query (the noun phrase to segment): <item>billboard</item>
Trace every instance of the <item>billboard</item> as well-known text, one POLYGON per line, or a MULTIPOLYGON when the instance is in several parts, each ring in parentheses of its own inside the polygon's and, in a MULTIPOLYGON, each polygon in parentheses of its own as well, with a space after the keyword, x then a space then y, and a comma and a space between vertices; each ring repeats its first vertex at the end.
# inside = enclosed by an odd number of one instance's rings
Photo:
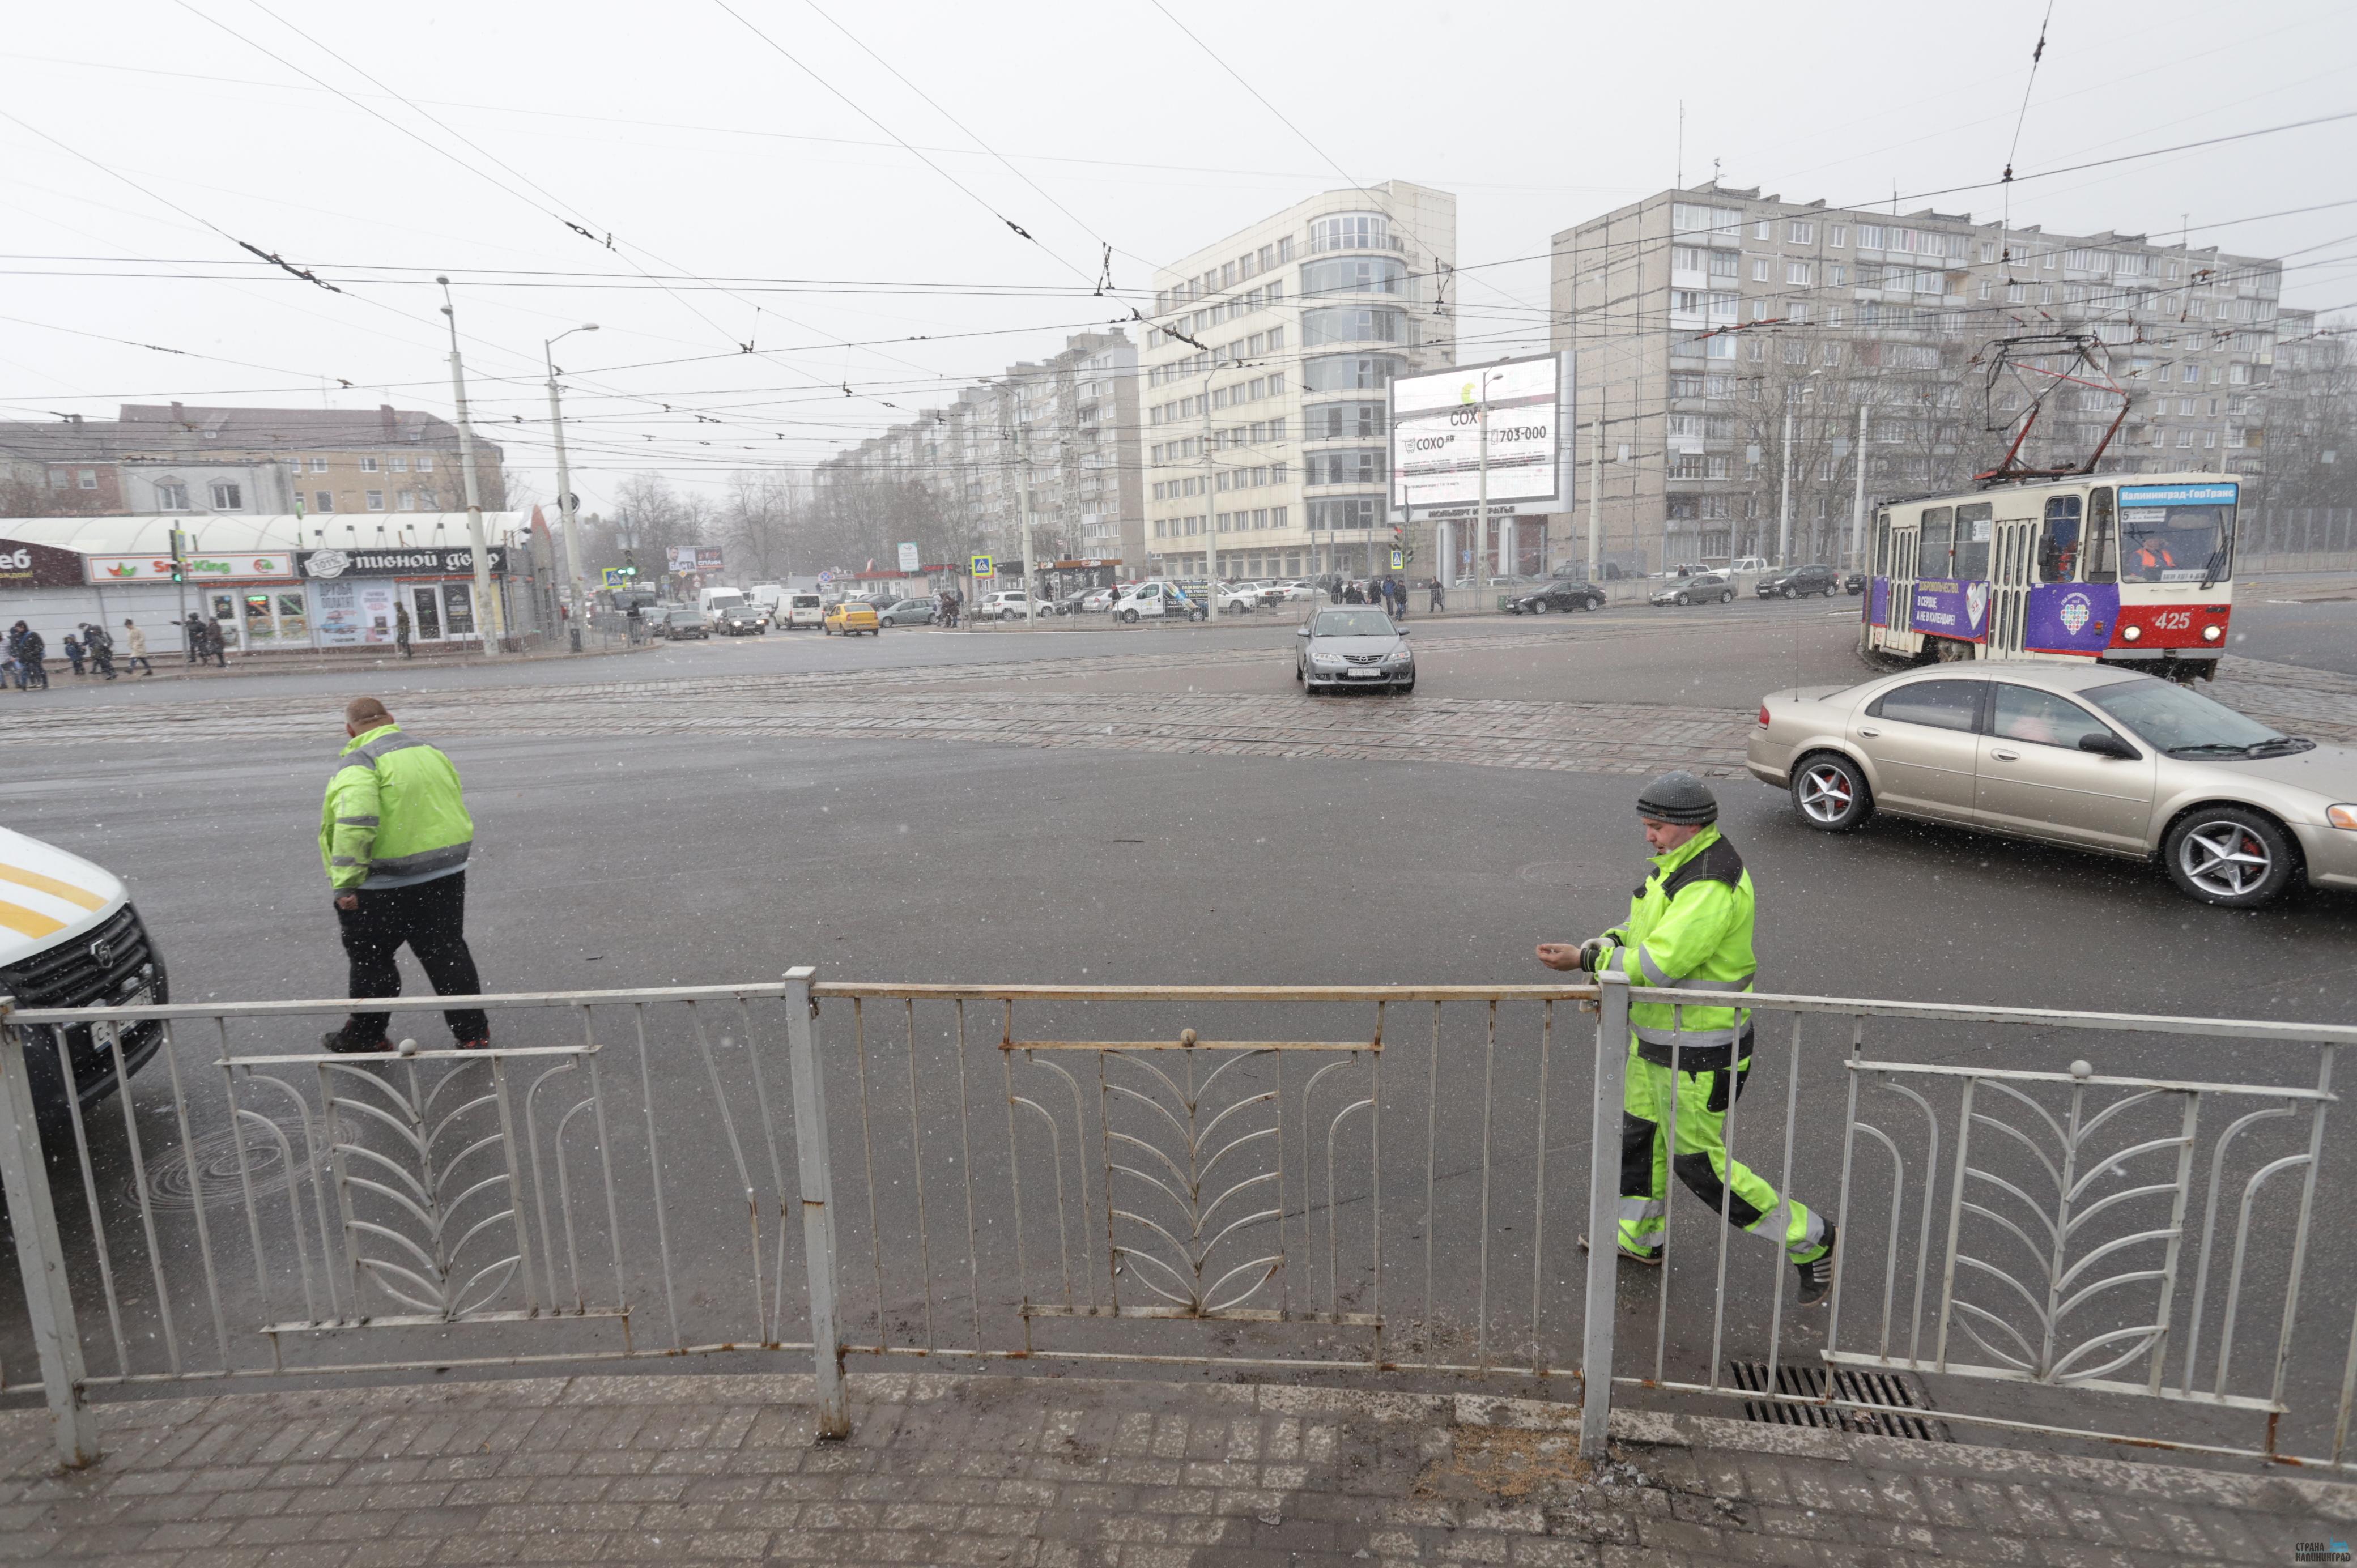
POLYGON ((1487 493, 1492 502, 1569 500, 1560 475, 1560 445, 1567 413, 1564 359, 1550 355, 1486 365, 1459 366, 1391 381, 1392 501, 1402 508, 1472 504, 1482 491, 1483 409, 1487 412, 1487 493))

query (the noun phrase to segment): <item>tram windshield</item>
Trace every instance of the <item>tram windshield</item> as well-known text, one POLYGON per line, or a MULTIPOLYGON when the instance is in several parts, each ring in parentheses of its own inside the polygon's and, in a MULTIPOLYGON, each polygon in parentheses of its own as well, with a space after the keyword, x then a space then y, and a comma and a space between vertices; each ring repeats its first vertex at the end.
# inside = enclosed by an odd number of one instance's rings
POLYGON ((2123 486, 2119 492, 2119 579, 2126 583, 2212 583, 2229 575, 2237 488, 2234 484, 2209 485, 2123 486))

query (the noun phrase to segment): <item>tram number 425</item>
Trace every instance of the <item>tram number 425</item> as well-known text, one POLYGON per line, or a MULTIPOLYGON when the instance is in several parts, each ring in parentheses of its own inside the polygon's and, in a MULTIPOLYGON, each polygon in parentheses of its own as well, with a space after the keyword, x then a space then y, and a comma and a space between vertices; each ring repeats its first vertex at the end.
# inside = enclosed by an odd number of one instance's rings
POLYGON ((2183 630, 2191 628, 2193 618, 2190 609, 2163 612, 2156 616, 2154 623, 2157 628, 2162 630, 2183 630))

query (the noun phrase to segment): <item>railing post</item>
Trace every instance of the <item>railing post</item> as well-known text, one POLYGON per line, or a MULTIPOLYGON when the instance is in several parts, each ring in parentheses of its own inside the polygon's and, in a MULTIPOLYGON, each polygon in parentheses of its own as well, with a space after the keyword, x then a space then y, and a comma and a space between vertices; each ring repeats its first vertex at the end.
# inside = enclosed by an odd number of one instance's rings
POLYGON ((817 1053, 814 1009, 810 989, 814 969, 799 965, 785 973, 790 1062, 809 1293, 809 1308, 818 1401, 818 1436, 823 1439, 845 1439, 851 1434, 838 1328, 835 1233, 823 1070, 817 1053))
POLYGON ((0 995, 0 1187, 4 1187, 34 1339, 60 1461, 69 1467, 85 1466, 101 1456, 95 1422, 81 1395, 84 1369, 78 1322, 67 1278, 66 1263, 48 1182, 21 1031, 7 1023, 13 999, 0 995))
POLYGON ((1617 974, 1601 975, 1591 1118, 1591 1149, 1582 1367, 1583 1391, 1580 1445, 1581 1456, 1597 1461, 1605 1457, 1609 1434, 1617 1302, 1620 1124, 1630 1040, 1628 982, 1617 974))

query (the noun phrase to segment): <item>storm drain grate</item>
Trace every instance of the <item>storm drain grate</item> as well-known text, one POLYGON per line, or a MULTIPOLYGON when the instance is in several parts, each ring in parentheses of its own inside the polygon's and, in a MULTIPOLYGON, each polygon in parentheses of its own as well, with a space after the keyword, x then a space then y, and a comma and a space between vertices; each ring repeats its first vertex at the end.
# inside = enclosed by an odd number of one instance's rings
POLYGON ((1929 1396, 1917 1381, 1893 1373, 1833 1369, 1828 1391, 1828 1369, 1818 1364, 1786 1364, 1777 1367, 1772 1391, 1766 1362, 1732 1361, 1728 1365, 1728 1380, 1737 1390, 1763 1394, 1774 1391, 1789 1398, 1746 1401, 1745 1419, 1763 1423, 1824 1428, 1859 1434, 1940 1442, 1953 1441, 1944 1423, 1930 1413, 1929 1396), (1817 1401, 1830 1397, 1867 1408, 1789 1402, 1795 1400, 1817 1401))

